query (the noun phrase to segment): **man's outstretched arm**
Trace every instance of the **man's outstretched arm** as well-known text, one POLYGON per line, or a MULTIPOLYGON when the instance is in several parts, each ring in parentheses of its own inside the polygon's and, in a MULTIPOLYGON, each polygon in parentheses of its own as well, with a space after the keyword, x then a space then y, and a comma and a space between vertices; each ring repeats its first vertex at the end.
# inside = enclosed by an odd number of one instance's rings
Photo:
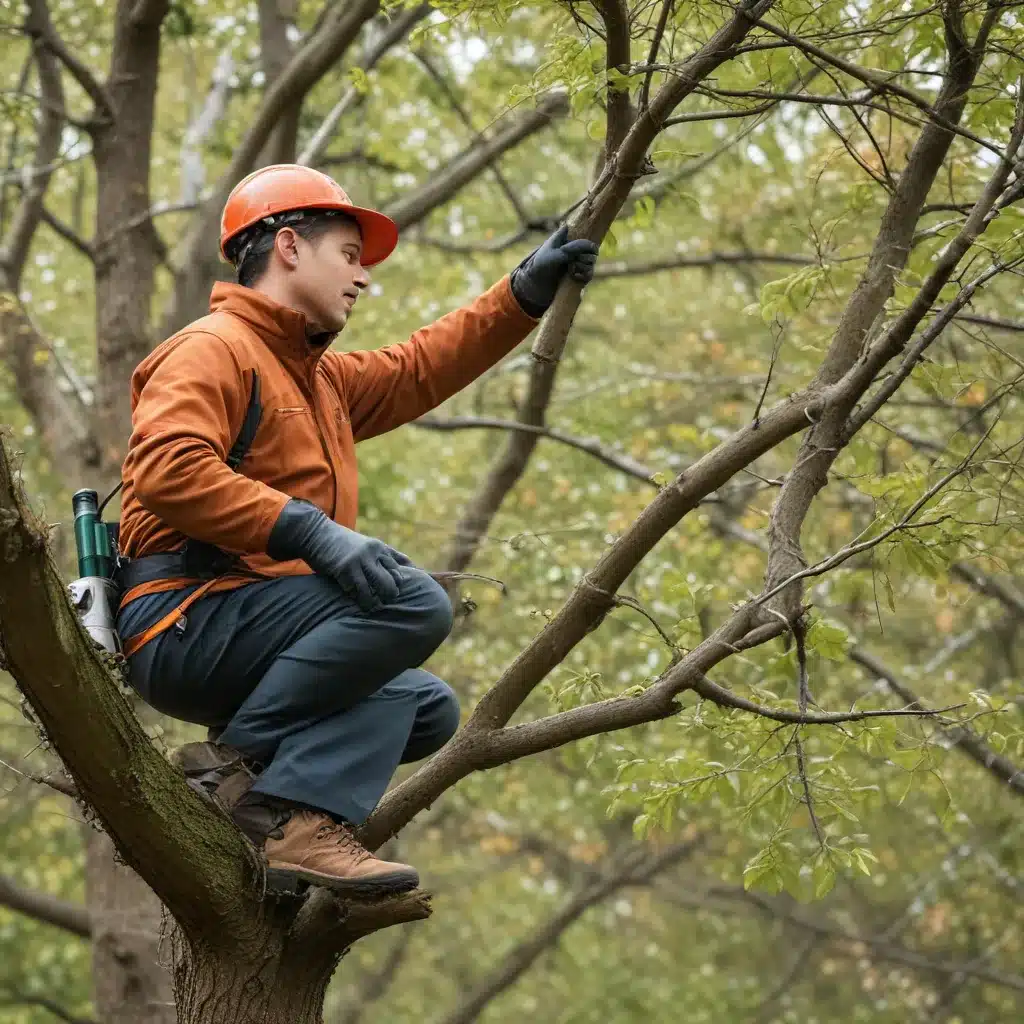
POLYGON ((586 240, 567 241, 567 229, 561 228, 512 272, 468 305, 415 332, 407 342, 371 351, 325 354, 326 365, 334 375, 347 401, 354 437, 358 441, 382 434, 425 414, 472 382, 517 346, 528 335, 551 302, 563 277, 567 274, 584 283, 592 277, 598 246, 586 240))

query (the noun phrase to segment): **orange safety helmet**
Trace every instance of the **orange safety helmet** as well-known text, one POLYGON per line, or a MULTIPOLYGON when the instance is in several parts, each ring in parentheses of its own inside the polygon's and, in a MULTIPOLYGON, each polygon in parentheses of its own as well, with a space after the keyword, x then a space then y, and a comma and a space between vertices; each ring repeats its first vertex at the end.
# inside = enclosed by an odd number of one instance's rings
POLYGON ((268 217, 267 227, 274 227, 276 215, 301 210, 334 210, 343 212, 358 222, 362 235, 362 265, 368 267, 380 263, 394 250, 398 239, 398 228, 394 221, 379 212, 353 205, 344 190, 330 177, 312 168, 297 164, 278 164, 264 167, 243 178, 230 193, 221 215, 220 247, 221 255, 230 262, 226 249, 229 241, 268 217))

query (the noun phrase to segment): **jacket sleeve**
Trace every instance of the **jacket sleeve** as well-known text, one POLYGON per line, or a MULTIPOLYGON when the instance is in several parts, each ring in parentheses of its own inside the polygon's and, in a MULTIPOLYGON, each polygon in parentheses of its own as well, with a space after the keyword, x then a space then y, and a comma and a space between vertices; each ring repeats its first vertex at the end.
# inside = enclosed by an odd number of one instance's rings
POLYGON ((408 341, 375 350, 344 353, 328 351, 323 358, 346 402, 355 440, 360 441, 391 430, 421 416, 461 390, 516 347, 539 322, 522 310, 512 293, 508 275, 472 302, 414 333, 408 341))
POLYGON ((130 480, 138 502, 167 525, 189 537, 214 544, 239 553, 264 553, 270 532, 289 496, 231 469, 224 460, 240 429, 248 406, 252 370, 243 370, 224 342, 213 334, 198 333, 185 336, 164 358, 138 390, 133 411, 133 430, 124 467, 125 480, 130 480))

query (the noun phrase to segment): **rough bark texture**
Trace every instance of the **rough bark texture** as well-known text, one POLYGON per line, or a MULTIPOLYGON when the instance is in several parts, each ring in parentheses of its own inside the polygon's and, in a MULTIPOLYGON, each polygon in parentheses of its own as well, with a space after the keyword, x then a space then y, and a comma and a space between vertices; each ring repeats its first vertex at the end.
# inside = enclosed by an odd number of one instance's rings
POLYGON ((170 958, 169 947, 160 955, 163 916, 162 907, 150 888, 134 871, 116 861, 114 848, 105 834, 89 828, 86 837, 86 887, 92 933, 92 967, 97 1017, 105 1024, 176 1024, 172 973, 164 965, 170 958))
POLYGON ((150 308, 160 247, 149 212, 152 127, 160 57, 160 28, 169 6, 169 0, 141 4, 136 0, 118 0, 114 43, 107 89, 113 105, 114 122, 94 132, 94 151, 97 176, 97 216, 94 248, 96 259, 95 281, 99 372, 96 389, 96 429, 101 442, 104 467, 112 475, 119 472, 124 444, 131 431, 128 384, 133 370, 150 349, 150 308))

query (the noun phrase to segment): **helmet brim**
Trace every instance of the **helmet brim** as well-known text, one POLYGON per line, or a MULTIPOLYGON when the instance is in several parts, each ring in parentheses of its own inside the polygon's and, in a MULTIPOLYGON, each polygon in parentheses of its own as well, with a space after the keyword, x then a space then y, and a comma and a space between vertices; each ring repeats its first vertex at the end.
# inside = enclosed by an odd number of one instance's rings
MULTIPOLYGON (((384 261, 396 248, 399 234, 397 225, 390 217, 375 210, 336 202, 302 204, 301 209, 306 210, 324 209, 342 212, 353 218, 360 227, 362 246, 360 261, 364 267, 373 267, 384 261)), ((223 258, 230 262, 225 250, 232 240, 262 219, 260 215, 242 226, 228 238, 224 240, 220 250, 223 258)))

